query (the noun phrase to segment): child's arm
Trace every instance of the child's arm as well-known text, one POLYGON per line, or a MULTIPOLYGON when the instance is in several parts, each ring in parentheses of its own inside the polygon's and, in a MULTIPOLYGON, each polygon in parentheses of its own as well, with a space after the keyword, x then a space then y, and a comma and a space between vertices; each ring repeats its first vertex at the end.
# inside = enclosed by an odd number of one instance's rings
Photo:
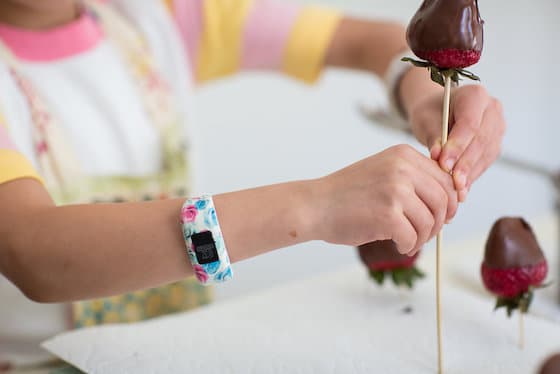
MULTIPOLYGON (((284 1, 240 0, 235 1, 213 0, 172 0, 171 8, 190 54, 195 76, 199 81, 206 81, 247 69, 266 69, 279 71, 306 82, 316 81, 325 65, 368 71, 382 77, 393 59, 407 48, 404 27, 396 23, 345 17, 333 10, 309 6, 298 7, 284 1)), ((430 81, 428 73, 423 69, 416 68, 409 71, 401 81, 399 92, 402 105, 416 137, 430 149, 432 157, 446 170, 453 170, 456 187, 463 202, 471 185, 498 157, 506 125, 500 103, 481 86, 463 86, 452 94, 452 130, 444 150, 439 146, 441 113, 441 103, 442 89, 430 81)))
MULTIPOLYGON (((431 81, 427 70, 419 68, 411 68, 402 78, 396 93, 408 118, 416 138, 430 149, 431 157, 439 162, 442 168, 453 173, 456 188, 459 193, 460 201, 464 201, 473 182, 496 160, 499 155, 506 124, 501 104, 498 100, 490 96, 482 85, 464 85, 452 92, 451 101, 451 129, 448 142, 442 151, 440 144, 443 89, 431 81)), ((404 28, 398 24, 345 18, 339 23, 325 58, 325 65, 363 70, 371 72, 382 77, 386 74, 388 67, 398 54, 407 48, 404 28)))
MULTIPOLYGON (((182 199, 136 203, 81 205, 56 207, 40 182, 27 176, 2 183, 0 172, 0 271, 33 300, 44 302, 66 301, 111 295, 171 282, 193 274, 187 255, 179 223, 182 199)), ((338 244, 357 245, 376 240, 393 239, 402 253, 413 253, 438 232, 445 221, 454 217, 457 207, 457 198, 451 178, 432 161, 408 146, 396 146, 323 178, 269 186, 214 196, 215 207, 227 248, 233 262, 258 255, 275 249, 310 240, 322 240, 338 244)))

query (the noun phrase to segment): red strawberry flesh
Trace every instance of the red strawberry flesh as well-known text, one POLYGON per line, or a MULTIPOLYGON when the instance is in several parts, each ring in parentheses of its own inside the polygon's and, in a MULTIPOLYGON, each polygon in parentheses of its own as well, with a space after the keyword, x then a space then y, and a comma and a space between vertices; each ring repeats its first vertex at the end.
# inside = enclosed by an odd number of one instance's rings
POLYGON ((505 217, 497 220, 490 232, 486 245, 484 258, 481 268, 481 273, 484 285, 487 289, 498 297, 496 308, 505 307, 509 316, 514 310, 518 309, 523 313, 527 312, 533 297, 533 290, 540 287, 546 277, 548 269, 547 262, 535 236, 530 226, 524 219, 517 217, 505 217))
POLYGON ((506 298, 512 298, 528 291, 531 286, 536 287, 540 286, 546 277, 548 269, 546 261, 539 263, 539 264, 521 267, 504 269, 496 269, 488 267, 486 264, 482 264, 481 271, 483 281, 487 289, 498 296, 506 298))
POLYGON ((481 55, 481 51, 469 50, 447 49, 448 50, 424 51, 416 51, 415 54, 422 59, 429 61, 438 67, 443 69, 454 68, 464 68, 476 64, 480 59, 481 55))

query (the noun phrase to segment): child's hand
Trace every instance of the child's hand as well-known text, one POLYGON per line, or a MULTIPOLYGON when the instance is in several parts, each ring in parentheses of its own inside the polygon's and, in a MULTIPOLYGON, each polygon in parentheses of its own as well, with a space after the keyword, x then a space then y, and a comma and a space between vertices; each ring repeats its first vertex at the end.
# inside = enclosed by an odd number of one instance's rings
POLYGON ((459 200, 464 201, 472 184, 498 157, 506 126, 500 102, 489 95, 483 86, 478 85, 462 86, 453 91, 451 98, 450 129, 448 142, 442 151, 441 144, 442 93, 436 93, 417 101, 410 111, 410 120, 413 131, 418 139, 430 149, 431 157, 439 163, 444 170, 453 171, 454 184, 459 194, 459 200))
POLYGON ((318 234, 318 238, 329 242, 357 246, 371 241, 390 239, 395 241, 400 252, 412 255, 441 230, 443 224, 455 216, 458 204, 458 199, 451 176, 443 171, 437 163, 407 145, 398 145, 359 162, 319 180, 314 192, 316 209, 319 213, 315 230, 318 234))

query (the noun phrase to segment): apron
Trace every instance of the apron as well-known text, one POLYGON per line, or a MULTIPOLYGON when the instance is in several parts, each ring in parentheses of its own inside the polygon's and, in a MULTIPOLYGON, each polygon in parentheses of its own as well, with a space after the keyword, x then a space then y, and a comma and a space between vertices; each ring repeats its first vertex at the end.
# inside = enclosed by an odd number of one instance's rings
MULTIPOLYGON (((55 116, 49 109, 31 83, 21 72, 18 61, 7 47, 0 41, 0 58, 8 65, 11 75, 26 98, 32 119, 32 140, 40 174, 48 191, 57 205, 135 201, 145 201, 187 196, 189 175, 186 146, 181 125, 183 121, 176 108, 171 91, 158 72, 147 45, 139 33, 108 5, 93 1, 84 1, 84 11, 91 13, 101 26, 107 38, 116 47, 136 84, 146 110, 159 134, 163 152, 161 170, 154 174, 140 177, 120 176, 90 176, 83 174, 71 144, 55 116)), ((169 285, 103 299, 72 303, 70 314, 73 328, 107 323, 134 322, 161 315, 187 310, 209 303, 212 298, 212 290, 199 284, 193 277, 169 285)))

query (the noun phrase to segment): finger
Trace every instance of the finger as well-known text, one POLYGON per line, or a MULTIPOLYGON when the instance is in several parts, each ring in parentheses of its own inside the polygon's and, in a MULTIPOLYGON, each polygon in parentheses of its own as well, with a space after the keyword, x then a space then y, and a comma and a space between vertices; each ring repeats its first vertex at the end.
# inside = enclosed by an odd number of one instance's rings
POLYGON ((416 156, 411 159, 416 169, 423 172, 415 174, 415 186, 422 183, 418 179, 420 174, 425 173, 438 183, 444 190, 447 195, 447 211, 446 218, 448 220, 454 217, 456 213, 458 205, 458 198, 452 177, 441 169, 438 163, 418 153, 416 156))
POLYGON ((433 160, 438 161, 441 154, 442 147, 441 144, 441 138, 437 138, 437 140, 431 145, 430 152, 430 158, 433 160))
POLYGON ((501 143, 501 114, 490 105, 485 112, 482 119, 482 124, 478 133, 472 141, 456 164, 453 173, 453 177, 456 189, 460 191, 466 188, 467 184, 473 182, 472 176, 473 168, 477 167, 482 168, 482 172, 488 168, 494 160, 489 158, 490 154, 486 155, 486 149, 501 143))
POLYGON ((405 214, 401 212, 398 217, 396 221, 392 223, 393 227, 393 237, 391 238, 395 243, 400 254, 406 254, 414 249, 417 241, 417 236, 415 228, 405 214))
POLYGON ((407 253, 414 252, 424 245, 429 239, 434 227, 435 219, 430 209, 419 196, 413 196, 415 197, 405 200, 404 214, 412 225, 416 233, 416 241, 413 246, 407 253))
POLYGON ((439 160, 441 167, 448 172, 454 170, 455 165, 474 138, 480 129, 482 119, 486 106, 480 104, 487 102, 487 95, 482 87, 477 89, 469 87, 469 95, 464 94, 458 97, 459 102, 456 102, 453 108, 454 125, 449 134, 449 138, 441 153, 439 160))
POLYGON ((420 246, 418 249, 414 250, 413 251, 408 253, 407 256, 412 257, 414 256, 423 249, 423 246, 420 246))
MULTIPOLYGON (((434 237, 445 222, 453 217, 448 208, 449 202, 449 198, 444 188, 438 183, 427 175, 422 175, 415 180, 415 191, 418 196, 430 211, 433 219, 432 229, 428 236, 427 241, 434 237)), ((455 206, 457 205, 456 200, 457 194, 453 191, 455 206)))
POLYGON ((437 139, 441 136, 441 110, 442 112, 441 104, 439 104, 434 107, 431 106, 431 103, 427 103, 419 113, 415 113, 411 118, 411 127, 415 136, 419 142, 430 149, 435 145, 441 142, 437 139))
POLYGON ((499 144, 495 144, 488 148, 487 148, 482 158, 486 159, 486 161, 477 163, 473 169, 472 168, 471 174, 467 182, 466 190, 470 189, 472 185, 487 169, 484 165, 490 160, 490 162, 496 160, 499 156, 501 152, 501 148, 499 144))

